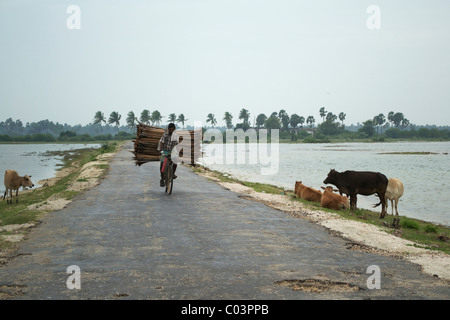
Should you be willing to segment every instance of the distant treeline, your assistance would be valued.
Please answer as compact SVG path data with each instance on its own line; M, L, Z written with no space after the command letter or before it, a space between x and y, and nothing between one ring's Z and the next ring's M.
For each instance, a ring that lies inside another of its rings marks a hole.
M11 136L3 134L2 136L0 133L0 142L81 142L98 141L119 140L132 139L136 136L134 134L121 131L117 134L113 135L112 134L100 135L92 136L88 134L82 134L80 135L72 131L64 131L60 133L59 137L56 137L51 134L43 134L39 133L31 135L28 134L23 136Z
M338 115L328 111L323 107L318 111L323 122L316 124L314 116L303 117L296 114L288 115L285 110L274 112L268 117L262 113L258 115L252 124L250 120L250 112L246 109L242 109L239 114L239 118L242 122L233 124L231 113L225 111L224 118L226 126L216 127L217 121L214 114L210 113L207 118L206 123L223 132L227 129L241 129L245 131L249 129L279 129L280 139L295 141L299 140L308 142L325 141L332 139L371 139L381 141L385 139L421 139L450 140L450 126L420 125L411 124L403 113L391 111L387 116L379 114L357 125L344 125L346 114L341 111ZM97 111L92 124L73 126L47 120L23 124L21 120L8 119L0 122L0 142L43 142L66 141L103 141L117 139L134 139L137 118L133 112L129 112L126 119L127 126L120 126L121 115L116 112L112 112L107 122L102 112ZM141 122L159 126L163 118L157 109L152 113L145 109L140 116ZM178 122L184 127L186 119L183 114L177 116L173 113L168 116L167 122ZM188 125L186 129L192 129Z
M4 121L0 121L0 135L7 135L11 137L28 136L26 135L33 136L38 134L47 135L51 135L57 140L61 133L69 131L73 132L77 135L101 136L115 135L122 131L130 133L134 132L134 129L126 126L113 126L108 124L104 125L95 124L77 125L60 124L60 123L47 120L42 120L38 122L33 122L24 124L20 119L14 120L10 118Z
M390 128L384 133L388 138L399 139L408 139L412 138L412 139L416 138L425 139L441 139L450 140L450 129L442 129L440 130L436 128L427 129L429 128L412 129L407 131L396 128Z

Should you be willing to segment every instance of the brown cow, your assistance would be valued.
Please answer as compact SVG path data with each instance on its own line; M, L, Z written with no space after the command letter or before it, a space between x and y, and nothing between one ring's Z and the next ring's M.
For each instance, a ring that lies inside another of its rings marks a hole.
M322 192L318 190L308 187L303 184L302 185L302 181L296 181L295 188L295 193L297 197L305 200L314 202L318 202L320 203L322 195Z
M22 177L18 175L18 173L14 170L7 170L5 171L4 180L4 184L6 189L4 194L3 199L7 198L7 203L12 204L12 194L15 189L16 193L16 203L18 203L18 191L20 187L24 188L26 187L30 187L30 188L34 187L34 185L31 180L31 176L26 175ZM10 192L10 199L9 201L7 197L8 189Z
M336 210L344 209L348 209L349 207L349 201L348 197L339 195L340 194L333 193L333 190L334 191L338 192L339 190L334 189L330 186L325 187L327 188L322 187L320 188L324 189L321 200L321 205L322 207Z

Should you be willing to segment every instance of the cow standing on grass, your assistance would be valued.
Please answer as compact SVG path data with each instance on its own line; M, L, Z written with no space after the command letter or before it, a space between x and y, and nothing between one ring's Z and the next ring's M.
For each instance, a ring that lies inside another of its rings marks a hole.
M368 195L376 194L380 199L382 206L382 210L379 218L384 218L386 213L385 201L385 195L388 183L388 179L385 175L378 172L362 171L351 171L339 172L333 169L332 168L323 183L328 184L332 184L336 186L340 194L345 194L350 196L350 209L352 210L356 209L357 199L357 194Z
M388 201L389 200L391 201L392 213L393 217L394 215L394 206L395 206L396 216L393 220L393 226L398 229L399 222L398 211L397 207L399 200L399 198L403 195L404 191L404 186L402 182L398 179L394 178L389 178L387 187L385 195L385 210L387 213ZM382 203L381 202L375 205L374 206L374 207L378 206ZM395 201L395 205L394 204Z
M20 187L24 187L22 188L29 187L31 188L35 186L34 185L31 180L31 176L26 175L21 177L18 174L15 170L7 170L5 171L4 180L4 184L6 189L3 197L3 201L4 200L6 196L7 202L7 203L12 204L12 194L15 189L16 193L16 203L18 203L18 191ZM10 193L10 200L8 200L8 189Z

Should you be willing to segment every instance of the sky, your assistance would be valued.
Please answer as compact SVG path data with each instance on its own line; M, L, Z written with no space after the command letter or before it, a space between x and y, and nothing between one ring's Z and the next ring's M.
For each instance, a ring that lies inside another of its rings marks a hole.
M46 119L71 125L92 123L95 112L102 111L108 117L113 110L122 114L122 125L129 110L138 115L145 109L161 111L164 124L170 113L184 114L188 125L201 120L205 125L207 114L214 113L219 125L224 125L223 117L226 110L233 115L233 123L237 123L240 109L249 110L251 122L260 113L270 114L283 109L290 115L295 113L306 118L311 115L320 123L319 109L323 107L329 112L346 114L345 125L361 123L381 113L400 112L413 124L450 125L450 0L417 1L345 0L115 0L0 0L0 122L8 118L19 119L25 124ZM73 5L79 9L79 14L67 8ZM373 4L379 11L367 10Z

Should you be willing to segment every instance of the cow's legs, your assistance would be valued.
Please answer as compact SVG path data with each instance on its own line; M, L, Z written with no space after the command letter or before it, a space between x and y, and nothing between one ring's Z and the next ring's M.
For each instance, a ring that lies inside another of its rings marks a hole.
M355 194L351 194L350 197L350 208L351 210L355 210L356 209L357 199L357 195Z
M386 213L386 208L387 202L385 198L385 195L381 196L380 194L377 194L379 197L382 204L382 210L380 215L380 219L384 218Z
M398 213L398 211L397 207L399 199L397 197L395 200L395 206L396 216L400 215Z
M18 203L18 193L19 189L17 189L16 192L16 203ZM12 200L12 199L11 198L11 200Z
M386 213L388 209L388 202L386 196L385 197L385 209Z

